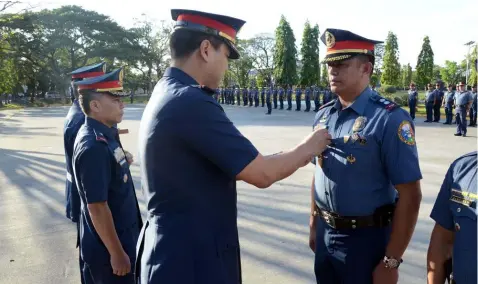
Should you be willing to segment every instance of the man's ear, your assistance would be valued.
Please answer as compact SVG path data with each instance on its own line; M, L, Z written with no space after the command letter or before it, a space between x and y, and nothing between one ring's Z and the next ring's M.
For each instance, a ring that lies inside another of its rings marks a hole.
M210 41L206 39L201 42L199 49L199 53L202 59L207 62L209 61L209 57L211 52L211 48L213 48L213 47Z

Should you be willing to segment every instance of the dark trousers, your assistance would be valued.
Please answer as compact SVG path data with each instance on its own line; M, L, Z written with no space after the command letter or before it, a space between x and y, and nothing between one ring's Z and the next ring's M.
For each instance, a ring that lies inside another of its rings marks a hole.
M466 110L464 107L457 107L455 116L456 118L457 129L456 133L463 134L461 135L466 135L467 131Z
M274 109L277 109L278 105L278 99L277 95L273 95L273 99Z
M261 94L261 106L264 107L265 105L265 95L263 94Z
M253 105L253 98L251 95L249 98L249 106L252 107Z
M375 268L380 262L385 254L385 250L390 236L391 227L383 228L366 228L343 230L336 230L330 227L319 217L317 217L317 232L314 268L317 284L369 284L373 283L372 275Z
M447 124L451 124L453 120L453 110L451 106L445 106L445 111L446 119L445 123Z
M315 98L314 99L314 103L315 107L314 111L317 112L319 110L320 106L320 102L318 96Z
M224 104L225 102L225 98L224 94L221 94L220 99L221 97L221 104Z
M310 97L306 96L305 99L306 108L305 110L306 112L310 111L311 105Z
M426 107L426 121L430 121L429 122L433 121L433 104L428 104L427 102Z
M279 97L279 101L280 109L284 109L284 98L281 94Z
M135 283L133 271L128 274L124 276L118 276L113 273L112 268L110 264L99 267L95 266L90 266L85 263L82 272L85 282L85 284L133 284ZM134 267L132 264L132 270Z
M248 102L248 98L245 94L243 97L243 105L246 106L247 106Z
M476 126L477 122L477 109L476 107L472 107L470 110L470 115L469 113L470 121L470 126Z
M440 117L441 105L439 104L435 105L433 107L434 118L433 121L437 122L440 121Z
M415 119L416 107L416 102L414 101L409 101L409 112L412 119Z
M300 111L301 109L301 97L300 95L296 95L296 111Z
M272 105L270 97L266 99L266 103L268 111L267 113L270 114L272 110Z
M254 98L255 107L258 107L259 105L259 98L260 97L256 96Z
M291 110L292 108L292 98L293 97L289 96L287 98L288 107L287 110Z

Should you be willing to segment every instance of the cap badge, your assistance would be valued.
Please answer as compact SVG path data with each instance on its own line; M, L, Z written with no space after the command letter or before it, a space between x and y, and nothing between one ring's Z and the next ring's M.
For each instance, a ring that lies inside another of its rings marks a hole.
M327 48L331 48L335 46L335 38L333 34L327 31L325 34L326 44Z

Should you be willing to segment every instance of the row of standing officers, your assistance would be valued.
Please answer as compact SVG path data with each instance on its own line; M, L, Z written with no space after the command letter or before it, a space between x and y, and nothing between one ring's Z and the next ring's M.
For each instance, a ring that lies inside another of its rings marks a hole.
M301 111L303 97L305 101L305 112L311 111L311 102L314 101L314 107L313 111L317 112L320 106L325 104L335 99L336 95L331 92L329 87L322 90L320 87L314 86L304 88L298 87L293 88L289 86L288 88L278 87L262 87L240 88L236 87L218 88L215 91L214 98L222 104L234 105L253 106L258 107L260 104L262 107L267 106L267 110L266 114L271 114L273 109L284 109L286 102L287 104L287 110L292 110L293 106L293 93L295 96L296 111Z
M67 163L67 216L78 224L78 240L82 281L88 284L147 283L208 284L242 283L240 248L237 224L237 198L236 181L241 180L263 189L289 176L312 161L314 170L311 188L309 245L315 254L315 274L317 283L378 284L398 283L398 269L415 227L421 200L420 182L422 178L415 139L415 129L411 117L393 102L381 97L367 86L373 67L375 41L369 40L345 30L327 29L320 39L327 45L326 62L332 90L341 97L320 107L314 120L311 133L294 148L264 157L249 140L240 133L214 98L215 91L227 67L228 59L237 59L240 55L233 41L244 20L190 10L172 10L175 29L171 36L172 66L165 71L144 111L139 130L139 156L142 187L147 209L147 217L143 225L130 170L132 156L122 147L117 126L122 120L124 106L121 99L123 75L122 68L106 74L103 65L75 70L73 78L81 74L81 80L74 82L73 89L79 93L67 117L65 125L65 148ZM453 257L453 276L457 284L476 283L476 202L478 198L476 187L476 151L460 158L452 164L443 183L431 216L436 222L429 248L428 263L428 279L433 283L443 283L446 275L443 266L451 250ZM452 242L453 248L444 250Z
M457 127L454 135L466 137L467 131L467 126L476 126L477 120L478 105L477 100L477 89L475 84L470 90L467 90L466 85L462 82L461 82L455 86L450 84L445 92L441 91L441 84L436 84L434 89L432 84L428 84L425 96L426 123L439 122L441 119L441 110L443 107L445 114L445 120L444 124L452 125L454 116ZM410 114L413 120L415 118L415 114L418 102L418 93L415 84L411 83L408 95L408 102ZM469 118L469 124L467 124L467 115Z

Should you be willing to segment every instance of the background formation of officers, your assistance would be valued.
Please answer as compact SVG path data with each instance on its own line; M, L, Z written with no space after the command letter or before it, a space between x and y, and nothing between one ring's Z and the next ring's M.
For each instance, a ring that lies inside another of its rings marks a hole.
M315 167L311 189L310 246L315 254L315 274L317 283L373 284L398 283L398 270L416 224L421 198L420 182L422 178L414 133L413 115L409 115L396 104L378 95L369 85L369 76L373 68L374 41L344 30L327 29L321 39L328 46L324 62L329 65L329 76L343 83L330 87L341 97L339 102L329 90L324 91L320 107L320 90L315 87L300 88L226 89L212 90L207 85L218 85L224 60L198 60L198 56L215 56L211 45L202 45L182 54L177 53L179 41L172 45L173 66L166 70L144 112L139 131L139 155L143 191L148 209L147 217L143 225L129 167L134 160L122 147L117 126L122 120L124 106L120 98L123 84L123 69L118 69L106 74L103 63L72 71L73 104L65 122L65 150L67 166L66 216L78 224L78 244L82 284L176 283L181 284L209 284L242 283L237 216L237 179L262 188L285 178L313 160ZM477 164L475 152L463 156L452 164L443 183L431 216L436 221L427 257L429 283L444 283L446 275L445 264L452 253L454 281L459 284L476 284L476 205L478 198L476 180ZM267 104L269 115L273 106L284 110L284 97L291 111L293 91L296 96L296 110L301 111L301 95L305 94L306 111L310 111L312 99L317 113L313 123L314 131L292 150L264 157L234 126L218 103L251 105ZM231 59L237 59L239 54L232 40L245 21L218 15L187 10L172 10L173 20L177 21L173 37L184 38L197 37L196 32L210 31L210 36L222 37ZM453 95L459 130L463 132L464 115L473 103L473 97L460 86L460 92ZM433 99L446 104L451 93ZM196 106L184 114L176 111L192 104ZM206 51L197 56L187 56L199 50ZM344 60L351 60L352 64L336 64ZM417 103L413 88L409 95ZM186 59L192 64L180 65Z
M437 83L434 89L432 84L428 84L425 99L426 119L424 122L429 123L436 122L440 122L441 118L441 108L443 108L445 113L445 120L444 124L450 125L456 122L457 128L454 135L466 137L467 131L467 126L477 127L477 114L478 110L477 95L477 86L475 85L471 88L467 87L463 82L461 82L455 86L451 84L447 86L446 92L441 89L441 84ZM415 84L411 83L408 95L408 102L410 114L413 119L415 118L415 114L418 101L418 95ZM469 116L469 124L467 124L467 119ZM453 117L455 117L455 122L453 122Z
M312 110L315 112L323 105L335 99L336 95L330 91L329 87L323 89L317 86L304 87L298 86L294 88L289 86L287 87L274 87L253 87L247 88L233 87L219 88L215 90L214 97L216 100L222 104L255 107L263 107L267 106L267 110L266 114L270 115L272 113L272 109L278 109L283 110L287 104L286 110L292 110L293 106L293 99L295 96L295 111L301 111L302 107L302 101L305 100L305 107L304 112L309 112ZM314 105L312 109L312 101Z

